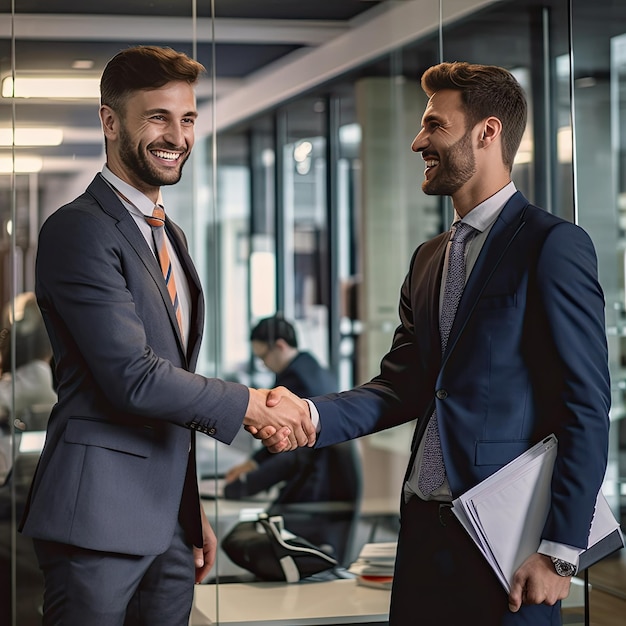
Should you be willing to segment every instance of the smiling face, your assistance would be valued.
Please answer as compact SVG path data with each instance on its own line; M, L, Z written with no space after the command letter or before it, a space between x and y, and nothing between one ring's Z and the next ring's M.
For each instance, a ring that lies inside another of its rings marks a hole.
M467 129L465 115L463 111L460 92L453 90L444 90L434 94L430 99L422 119L422 128L412 144L412 151L421 152L426 165L424 173L425 179L422 184L423 191L430 195L444 195L455 196L476 174L476 162L473 144L472 129Z
M127 99L124 110L121 114L106 106L101 107L101 116L107 143L107 165L116 175L141 191L156 202L161 185L171 185L179 182L183 166L190 154L194 141L194 124L197 117L194 88L186 82L176 80L158 89L136 91Z

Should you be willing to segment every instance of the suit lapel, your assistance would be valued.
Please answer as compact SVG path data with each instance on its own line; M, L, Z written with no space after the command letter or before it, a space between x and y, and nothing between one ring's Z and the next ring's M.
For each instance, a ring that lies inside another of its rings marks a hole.
M138 228L130 214L121 202L116 194L99 173L90 185L87 190L94 198L105 212L114 218L118 229L129 243L154 279L159 283L162 276L154 255L148 246L144 237Z
M447 245L449 241L450 232L446 231L435 240L436 246L433 253L432 260L429 269L427 295L430 304L429 311L429 327L432 354L441 356L441 341L439 325L441 290L443 267Z
M117 228L133 249L158 287L165 305L182 353L186 353L179 330L173 307L159 265L140 230L132 217L114 192L99 173L89 186L87 192L94 197L103 210L115 219ZM167 230L170 235L174 233L172 238L185 272L194 288L190 289L194 297L199 291L199 280L185 246L178 234L178 228L170 222ZM198 328L192 325L189 340L190 355L192 346L198 341ZM192 298L192 319L198 319L198 298Z
M454 348L492 274L496 271L507 250L525 223L524 216L524 210L529 203L520 192L516 192L507 203L501 212L489 233L468 280L461 298L450 334L444 360L444 364Z
M419 310L423 308L427 314L425 324L416 329L416 333L421 337L427 329L428 337L424 339L424 343L429 342L421 353L422 359L429 369L439 369L438 364L441 359L441 340L439 328L439 313L443 267L447 245L451 234L447 230L424 244L423 252L425 256L425 260L420 257L415 266L425 266L424 275L415 281L415 285L413 293L415 300L414 309ZM421 438L429 419L418 419L413 435L411 447L412 455L408 466L409 470L412 466L417 448L416 444ZM431 415L434 405L434 396L432 403L426 414ZM425 288L421 287L425 284Z
M175 249L188 281L192 308L191 314L190 327L187 349L187 353L191 369L194 369L199 349L199 341L202 335L204 320L204 309L201 285L200 280L187 248L182 230L168 218L166 218L166 228L171 241Z

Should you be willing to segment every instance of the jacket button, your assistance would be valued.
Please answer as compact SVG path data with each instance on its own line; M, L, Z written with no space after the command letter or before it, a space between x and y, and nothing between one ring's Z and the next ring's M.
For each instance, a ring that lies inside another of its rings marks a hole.
M207 432L208 435L215 435L216 431L216 428L212 427L208 429Z
M444 389L438 389L436 392L436 396L438 399L443 400L447 398L448 396L448 392Z

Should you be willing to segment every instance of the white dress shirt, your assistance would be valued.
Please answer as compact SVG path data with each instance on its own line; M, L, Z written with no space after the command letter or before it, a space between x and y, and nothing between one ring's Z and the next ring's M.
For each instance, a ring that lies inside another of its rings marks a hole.
M158 256L155 246L151 226L145 221L145 216L151 216L155 204L142 193L112 173L105 164L101 172L103 177L116 193L124 206L132 216L153 253L158 260ZM182 320L183 336L185 343L189 335L190 319L191 313L190 292L186 276L175 250L168 236L165 239L173 268ZM160 193L158 202L162 207Z

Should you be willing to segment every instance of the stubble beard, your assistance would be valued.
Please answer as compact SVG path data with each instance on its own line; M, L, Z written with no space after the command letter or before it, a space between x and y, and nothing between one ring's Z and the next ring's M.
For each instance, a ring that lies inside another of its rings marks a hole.
M123 124L119 133L119 155L122 162L134 176L147 186L152 187L159 187L178 183L182 175L182 169L189 156L188 152L182 159L177 168L169 168L165 170L160 169L150 162L148 156L148 149L143 147L141 143L135 148L132 143L130 136ZM173 147L167 147L166 150L171 150Z
M422 191L429 195L451 196L470 180L476 171L476 165L472 147L471 133L468 131L455 143L447 149L446 153L440 155L440 160L436 173L431 180L425 179L422 184Z

